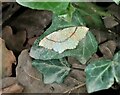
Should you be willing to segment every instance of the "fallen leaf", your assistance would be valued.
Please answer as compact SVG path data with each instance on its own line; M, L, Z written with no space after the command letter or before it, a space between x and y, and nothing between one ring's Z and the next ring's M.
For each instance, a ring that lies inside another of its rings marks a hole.
M32 61L30 57L29 58L28 50L23 50L25 51L22 51L18 59L18 65L16 69L17 75L16 74L18 82L24 86L25 88L24 93L49 93L54 92L58 93L56 92L61 92L66 89L64 85L63 86L55 83L54 84L46 85L44 84L42 78L42 74L38 73L38 71L34 68L32 66Z
M6 88L16 83L17 81L15 77L6 77L2 79L2 89L5 88Z
M108 41L104 43L99 46L101 52L105 58L112 59L113 56L116 49L117 44L116 43L115 41L111 40Z
M109 35L104 31L99 30L93 29L95 30L91 30L94 35L95 36L97 41L99 44L107 40L107 36L105 35Z
M29 38L28 43L29 45L33 45L34 41L39 37L34 37L30 39Z
M21 8L17 3L13 2L8 2L4 3L1 3L3 4L2 9L2 21L3 23L11 18L13 14L19 10ZM4 0L2 1L4 2Z
M35 68L32 67L32 61L28 53L28 50L23 50L18 59L18 64L16 69L17 73L17 81L25 87L24 92L25 93L61 93L69 90L79 85L78 82L79 82L78 80L74 81L74 77L73 79L71 76L69 76L66 78L66 82L65 82L61 84L54 83L50 84L47 84L47 85L43 83L43 78L42 74L38 72ZM70 82L71 79L72 83L75 83L70 85L72 86L67 85L70 83ZM85 90L81 89L83 90L78 90L84 93ZM82 87L85 87L85 83L84 86ZM70 77L72 78L69 78ZM81 85L81 82L80 83Z
M17 84L14 84L6 88L2 89L2 93L21 93L22 92L24 88L20 85L16 83Z
M25 9L27 10L23 9L25 10L18 16L17 16L13 19L12 20L9 24L11 26L7 26L3 28L3 33L2 37L6 42L7 47L17 53L20 53L23 49L30 48L32 43L34 42L33 38L36 37L40 36L44 31L44 30L51 21L52 13L48 11L41 11L35 10ZM12 6L12 4L9 5ZM32 42L31 41L32 39Z
M19 52L26 48L25 46L24 48L24 44L26 40L26 31L22 31L18 32L15 34L14 35L13 30L10 26L6 26L3 30L2 38L5 40L7 47L15 52Z
M120 20L120 14L119 13L120 7L115 4L111 4L107 9L108 9L108 13L109 12L113 15L118 19Z
M4 77L9 76L12 74L12 64L16 64L15 61L16 63L16 59L12 51L11 51L6 48L4 40L3 41L0 37L0 60L1 64L0 65L2 66L2 70L0 71L2 71L2 75L0 75L0 76Z
M110 16L108 17L104 17L103 20L106 27L107 28L112 28L118 25L119 24L115 19L114 17Z
M72 57L68 57L68 61L72 66L72 68L77 68L82 70L83 71L85 69L86 65L82 64L80 64L80 63L76 58Z
M10 23L11 26L15 27L17 31L26 31L27 33L27 37L28 39L32 38L36 36L40 36L44 31L44 29L48 26L46 25L50 24L52 17L52 13L50 11L46 11L34 10L28 9L26 10Z

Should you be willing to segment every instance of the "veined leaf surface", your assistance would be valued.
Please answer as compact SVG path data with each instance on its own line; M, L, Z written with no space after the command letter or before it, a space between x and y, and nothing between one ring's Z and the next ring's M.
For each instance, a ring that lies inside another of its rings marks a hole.
M90 93L101 90L110 88L113 84L114 82L114 76L112 72L112 62L111 60L99 59L101 60L97 60L89 64L85 70L86 74L86 84L88 92Z
M118 83L120 83L120 51L118 52L117 52L114 56L113 60L101 59L91 62L86 68L85 70L86 74L86 81L87 89L89 93L101 90L110 88L114 83L115 80Z
M59 60L50 60L46 61L36 60L33 61L32 64L39 72L43 74L44 78L44 83L49 84L54 82L61 83L62 83L65 77L69 74L70 68L70 63L69 65L65 59L61 59Z
M113 70L114 76L116 80L116 82L120 83L120 51L117 53L116 53L113 59L114 64L113 65Z

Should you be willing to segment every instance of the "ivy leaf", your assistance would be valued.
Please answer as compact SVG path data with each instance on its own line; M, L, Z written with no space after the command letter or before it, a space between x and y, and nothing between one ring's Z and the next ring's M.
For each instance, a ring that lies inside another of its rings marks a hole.
M65 28L65 27L76 26L74 23L75 22L67 22L62 19L57 17L58 16L53 16L54 18L53 17L53 22L51 26L44 32L44 34L39 37L35 42L30 51L30 56L36 59L46 60L57 59L62 58L67 56L71 56L76 57L80 60L81 63L85 64L86 62L92 55L94 53L97 51L97 42L95 38L91 32L88 32L85 38L79 42L78 46L74 49L67 50L62 53L60 53L60 54L52 50L44 48L40 46L39 47L39 43L44 37L57 30ZM57 25L56 23L57 21Z
M84 21L85 24L86 22L86 25L90 26L88 27L97 28L102 28L103 30L104 26L103 23L99 15L94 14L90 14L82 10L79 10L79 13L81 17Z
M80 13L79 10L75 10L72 17L73 23L76 25L82 25L86 26L86 23L83 18L82 18Z
M116 82L120 83L120 51L117 53L116 53L113 59L114 64L113 65L113 70L114 76L116 80Z
M69 74L70 68L70 66L65 59L61 59L59 60L50 60L46 61L38 60L33 60L32 64L39 72L43 74L44 78L44 83L47 84L54 83L52 82L62 83L65 77Z
M113 84L114 82L114 76L112 72L112 61L110 60L101 59L96 61L95 61L91 63L87 66L85 70L86 74L86 84L88 92L89 93L90 93L101 90L110 88Z
M90 93L101 90L110 88L113 85L114 81L114 77L117 83L120 83L120 51L114 55L113 60L101 59L91 62L86 68L85 70L86 74L86 84L88 92Z
M120 0L113 0L118 6L120 4Z
M65 21L70 22L72 21L72 17L74 12L75 12L75 7L71 4L73 3L69 3L67 10L65 11L60 15L58 16L64 19Z
M29 8L43 10L48 10L54 12L52 13L60 14L67 9L69 2L34 2L34 0L33 1L31 0L17 0L17 1L19 4Z
M104 29L104 24L103 24L101 16L109 16L111 15L103 10L105 9L103 9L100 7L99 7L92 3L86 2L88 3L84 2L81 2L77 3L73 3L74 6L77 7L76 11L77 9L77 14L82 21L88 26L93 28L97 28Z

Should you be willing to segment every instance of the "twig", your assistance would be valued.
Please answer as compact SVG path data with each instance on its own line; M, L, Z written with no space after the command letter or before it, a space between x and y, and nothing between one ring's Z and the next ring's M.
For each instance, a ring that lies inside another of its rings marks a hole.
M40 81L40 79L33 76L26 72L26 70L24 68L25 73L30 77L36 80Z
M70 89L64 92L65 93L70 93L74 90L79 88L85 86L85 83L81 84Z

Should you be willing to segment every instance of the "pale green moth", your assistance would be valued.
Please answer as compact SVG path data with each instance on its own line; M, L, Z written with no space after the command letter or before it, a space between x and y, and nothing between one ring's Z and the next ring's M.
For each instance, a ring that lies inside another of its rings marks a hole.
M72 49L76 48L77 44L78 46L79 41L81 41L86 35L89 29L90 28L88 28L84 26L79 26L77 27L73 27L65 28L61 30L56 31L50 34L45 37L40 41L39 46L41 46L48 49L52 49L57 52L60 53L61 53L68 49Z

